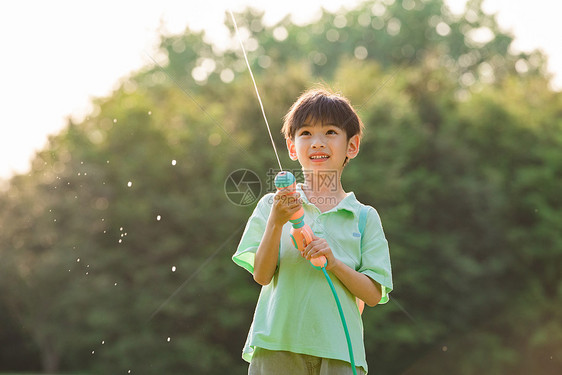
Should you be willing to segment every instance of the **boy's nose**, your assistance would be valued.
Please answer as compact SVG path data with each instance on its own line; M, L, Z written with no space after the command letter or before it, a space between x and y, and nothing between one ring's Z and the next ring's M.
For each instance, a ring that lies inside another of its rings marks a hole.
M325 147L325 143L323 138L321 137L315 137L312 142L312 148L323 148Z

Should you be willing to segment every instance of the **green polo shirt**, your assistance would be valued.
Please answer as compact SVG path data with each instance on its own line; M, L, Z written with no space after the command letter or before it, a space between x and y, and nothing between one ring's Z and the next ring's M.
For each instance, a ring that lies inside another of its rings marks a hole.
M262 287L242 357L250 363L255 346L271 350L281 350L327 358L349 361L348 347L336 303L322 272L315 269L294 247L289 235L291 224L287 223L283 228L280 245L278 267L270 284ZM297 190L301 196L305 213L305 221L317 236L326 239L335 257L350 267L370 277L381 285L383 293L382 303L388 302L388 294L393 288L388 244L385 238L381 222L376 210L370 208L362 236L359 232L358 223L362 204L358 202L354 194L350 192L335 208L323 213L308 200L299 183ZM255 254L264 233L273 202L273 194L267 194L258 203L248 222L237 250L233 257L234 262L253 274ZM363 327L361 317L353 295L334 275L330 274L341 303L351 337L356 365L367 369L363 339Z

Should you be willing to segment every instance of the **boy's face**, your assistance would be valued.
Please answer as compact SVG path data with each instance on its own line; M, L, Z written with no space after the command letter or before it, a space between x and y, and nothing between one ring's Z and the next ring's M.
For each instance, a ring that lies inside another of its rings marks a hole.
M324 124L307 120L304 126L297 130L293 139L287 139L287 145L290 156L292 160L298 160L304 170L313 171L342 171L346 157L350 159L354 158L357 154L359 150L359 136L353 136L348 140L347 135L345 130L331 124Z

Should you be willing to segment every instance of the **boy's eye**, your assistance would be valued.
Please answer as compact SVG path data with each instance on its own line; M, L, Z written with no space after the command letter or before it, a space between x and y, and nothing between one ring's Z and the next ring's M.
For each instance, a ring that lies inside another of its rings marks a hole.
M326 134L337 134L337 131L332 129L331 129L327 131Z
M301 136L306 135L310 135L311 133L309 131L305 130L300 133Z

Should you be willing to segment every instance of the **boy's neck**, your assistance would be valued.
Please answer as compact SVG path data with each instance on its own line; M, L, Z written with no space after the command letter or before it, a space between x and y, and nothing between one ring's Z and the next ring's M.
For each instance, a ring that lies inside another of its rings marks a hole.
M334 171L311 173L304 172L304 183L302 186L303 191L311 203L313 203L322 211L335 207L346 195L346 194L341 184L341 171ZM326 203L319 206L320 200L314 199L319 197L332 197L333 199L321 201Z

